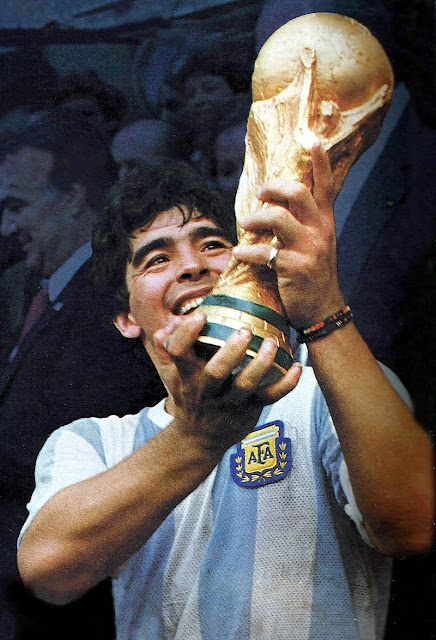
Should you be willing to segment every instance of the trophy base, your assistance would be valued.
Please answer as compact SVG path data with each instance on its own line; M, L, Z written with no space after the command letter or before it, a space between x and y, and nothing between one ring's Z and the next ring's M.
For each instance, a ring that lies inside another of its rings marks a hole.
M227 340L234 331L246 327L252 331L252 337L243 362L233 372L234 376L256 355L265 337L269 337L274 339L278 347L273 366L262 382L262 386L271 384L279 379L286 373L293 363L292 351L289 345L289 326L284 318L276 312L268 307L232 296L211 294L206 297L201 306L207 316L207 320L196 345L196 351L199 356L208 360Z

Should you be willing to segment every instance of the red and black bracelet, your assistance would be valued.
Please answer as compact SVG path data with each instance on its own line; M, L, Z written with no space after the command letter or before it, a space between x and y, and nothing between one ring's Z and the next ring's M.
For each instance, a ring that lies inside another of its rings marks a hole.
M297 338L300 343L308 343L322 338L345 325L349 322L353 320L353 315L349 305L347 305L322 321L310 327L302 329L296 329Z

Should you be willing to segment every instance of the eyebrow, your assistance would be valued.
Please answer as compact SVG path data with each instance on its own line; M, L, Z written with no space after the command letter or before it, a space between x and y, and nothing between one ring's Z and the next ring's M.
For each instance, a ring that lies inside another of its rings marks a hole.
M177 242L173 237L161 236L139 247L132 257L130 264L135 268L140 265L148 254L155 250L173 248ZM217 227L202 226L192 230L189 234L189 237L194 241L199 240L213 236L217 236L229 242L233 245L225 232L221 228Z
M1 210L4 210L7 206L11 206L17 205L22 206L27 204L27 201L22 198L17 197L10 195L6 195L2 200L1 198L0 204Z
M9 194L8 194L4 197L3 201L13 202L17 202L21 203L26 201L23 198L19 197Z

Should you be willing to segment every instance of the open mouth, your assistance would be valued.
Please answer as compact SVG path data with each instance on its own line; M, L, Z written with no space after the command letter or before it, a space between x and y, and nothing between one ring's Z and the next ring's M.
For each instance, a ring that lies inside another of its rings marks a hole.
M199 297L189 301L182 305L178 313L178 315L186 315L190 313L196 309L203 303L204 297Z

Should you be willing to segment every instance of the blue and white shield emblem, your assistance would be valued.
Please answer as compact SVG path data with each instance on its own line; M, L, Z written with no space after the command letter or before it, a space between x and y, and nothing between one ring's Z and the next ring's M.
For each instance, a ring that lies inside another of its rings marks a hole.
M288 474L292 466L291 439L283 437L284 427L282 421L276 421L258 427L239 443L237 445L237 453L230 456L230 462L232 478L238 485L249 488L256 487L281 480Z

